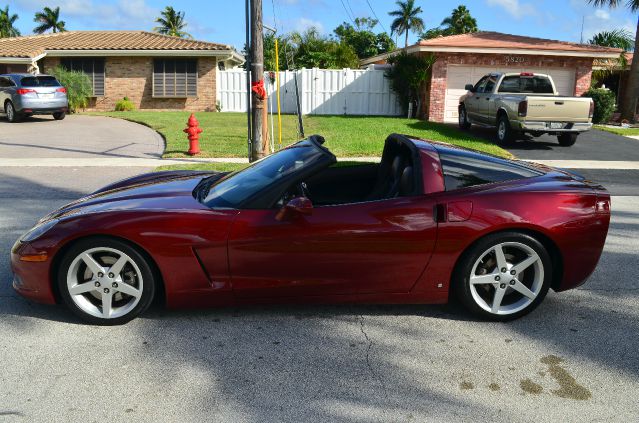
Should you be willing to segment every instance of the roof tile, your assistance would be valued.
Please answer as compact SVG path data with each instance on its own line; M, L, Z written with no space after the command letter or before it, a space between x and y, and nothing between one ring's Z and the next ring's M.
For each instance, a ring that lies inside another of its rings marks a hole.
M144 31L69 31L60 33L6 38L0 38L0 57L35 57L47 51L64 50L189 50L204 51L229 50L233 48L223 44L180 38Z

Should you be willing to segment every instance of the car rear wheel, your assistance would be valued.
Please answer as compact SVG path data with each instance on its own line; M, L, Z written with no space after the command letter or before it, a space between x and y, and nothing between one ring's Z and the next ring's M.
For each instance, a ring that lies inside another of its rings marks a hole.
M552 276L552 264L548 253L541 243L531 236L515 232L507 232L488 236L477 243L466 252L456 269L453 283L458 298L470 311L481 317L489 320L506 321L518 318L532 311L542 302L550 287Z
M508 118L505 114L499 115L497 126L497 140L499 144L503 146L512 144L514 140L514 134L510 124Z
M566 146L566 147L574 145L576 142L578 134L574 133L564 133L557 136L559 144L562 146Z
M464 106L463 105L459 107L459 111L458 116L459 127L464 130L470 129L471 125L471 124L468 120L467 113Z
M15 108L13 105L10 101L7 101L5 105L5 113L8 121L12 123L16 122L19 120L16 110L15 112Z
M124 242L108 238L95 238L80 241L71 247L62 260L58 270L58 288L62 298L71 311L87 322L100 325L114 325L126 323L139 315L149 307L153 299L155 291L155 283L153 273L146 259L134 248Z
M56 120L63 120L65 118L66 114L65 112L55 112L57 113L53 113L53 118Z

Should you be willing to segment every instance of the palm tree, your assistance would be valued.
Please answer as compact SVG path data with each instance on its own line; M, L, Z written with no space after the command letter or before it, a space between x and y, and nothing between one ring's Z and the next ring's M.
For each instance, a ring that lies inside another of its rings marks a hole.
M32 31L37 34L42 34L49 30L50 30L54 33L66 31L65 25L65 21L59 21L60 7L56 7L54 10L48 7L44 7L43 11L35 13L34 22L41 23Z
M639 54L634 54L631 66L626 89L620 105L620 110L622 119L626 119L630 121L634 121L636 112L637 102L639 95ZM611 8L615 8L622 5L622 0L588 0L588 3L598 7L606 6ZM639 0L625 0L625 6L633 12L639 11ZM634 51L639 53L639 20L638 20L634 46Z
M4 10L0 8L0 38L21 36L20 31L14 27L14 24L18 18L17 14L10 15L9 10L9 6L7 5Z
M632 50L635 44L635 40L630 32L624 29L616 29L609 31L603 31L596 34L588 41L589 44L609 47L618 48L623 50L619 58L618 63L623 70L628 65L625 53Z
M187 24L184 20L185 12L181 11L175 11L173 7L167 5L161 13L161 17L158 17L155 21L159 26L155 27L154 31L161 34L184 38L193 38L190 34L185 31Z
M469 10L463 5L459 6L453 10L451 16L444 19L440 24L448 27L443 30L449 35L470 33L478 31L477 23L476 19L472 17Z
M396 33L400 35L404 33L405 35L405 47L408 47L408 39L409 31L416 32L421 32L424 28L424 21L418 15L422 13L421 7L415 5L415 0L409 0L403 1L399 0L395 2L399 7L399 9L388 13L389 15L395 17L391 25L391 34Z

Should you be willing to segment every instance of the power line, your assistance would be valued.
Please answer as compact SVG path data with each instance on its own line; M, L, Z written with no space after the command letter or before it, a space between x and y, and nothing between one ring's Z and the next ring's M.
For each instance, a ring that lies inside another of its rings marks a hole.
M346 0L346 3L350 11L352 16L354 17L352 18L356 18L356 17L355 13L354 13L349 0Z
M353 17L350 14L344 2L344 0L340 0L341 3L345 11L347 16L352 23L355 24Z
M384 26L381 21L378 17L369 0L366 0L366 2L377 21L384 31L385 32L387 32L386 28Z

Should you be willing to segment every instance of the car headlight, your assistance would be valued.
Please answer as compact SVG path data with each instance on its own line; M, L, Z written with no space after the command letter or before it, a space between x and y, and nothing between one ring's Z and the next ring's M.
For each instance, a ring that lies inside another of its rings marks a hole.
M45 222L39 223L22 236L21 239L22 242L29 242L33 241L37 239L43 235L57 224L59 220L57 219L53 219Z

